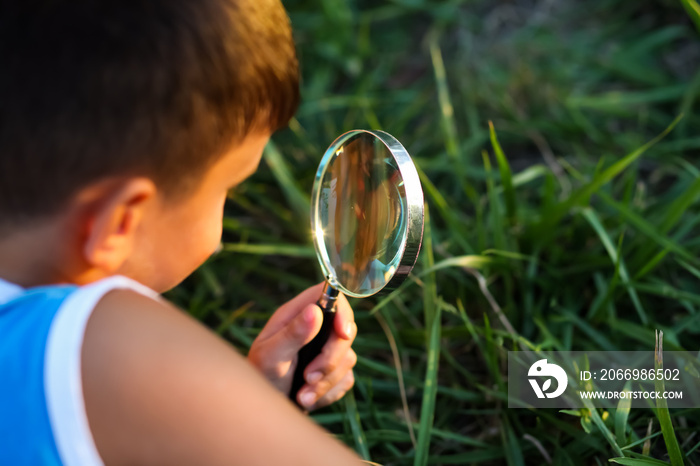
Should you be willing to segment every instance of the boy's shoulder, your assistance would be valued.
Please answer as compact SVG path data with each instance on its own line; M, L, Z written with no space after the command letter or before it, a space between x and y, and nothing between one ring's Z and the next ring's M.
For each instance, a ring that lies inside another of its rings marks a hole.
M305 445L310 440L330 448L327 456L339 456L338 464L356 464L352 455L324 441L326 433L299 413L283 394L274 389L244 357L193 318L168 303L156 301L128 290L117 290L105 296L97 305L87 325L82 357L85 406L97 447L106 463L161 464L317 464L322 455ZM297 458L290 462L290 451Z
M85 306L92 306L90 312L80 313L74 308L70 314L81 313L84 326L73 327L75 338L69 343L56 346L55 353L69 356L55 364L48 362L46 372L62 386L53 400L28 400L23 407L44 406L63 414L61 426L53 422L28 423L27 437L33 443L17 449L18 455L37 447L37 432L41 432L46 446L54 449L58 464L204 464L276 464L305 465L326 464L325 458L334 457L338 465L358 464L350 451L327 440L327 433L306 418L240 354L190 316L165 301L126 287L108 286L97 283L66 291L66 300L77 295ZM55 356L46 351L47 361Z

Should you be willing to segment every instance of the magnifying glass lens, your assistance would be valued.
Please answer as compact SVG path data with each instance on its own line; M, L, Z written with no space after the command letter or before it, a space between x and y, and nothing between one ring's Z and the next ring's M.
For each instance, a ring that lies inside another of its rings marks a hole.
M380 290L390 281L399 265L406 242L407 201L404 183L397 162L385 144L372 134L363 132L352 136L330 149L334 152L320 180L315 236L319 253L323 256L321 262L326 275L334 286L338 286L347 294L360 297L372 295Z

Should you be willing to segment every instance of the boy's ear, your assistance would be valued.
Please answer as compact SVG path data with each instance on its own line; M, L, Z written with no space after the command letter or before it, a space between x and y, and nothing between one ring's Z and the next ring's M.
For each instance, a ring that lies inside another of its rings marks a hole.
M87 226L86 239L83 248L84 258L90 265L109 273L115 272L126 260L132 252L135 239L135 234L142 219L149 200L153 199L156 193L156 187L151 179L141 178L130 178L120 183L106 192L105 196L98 209L94 211Z

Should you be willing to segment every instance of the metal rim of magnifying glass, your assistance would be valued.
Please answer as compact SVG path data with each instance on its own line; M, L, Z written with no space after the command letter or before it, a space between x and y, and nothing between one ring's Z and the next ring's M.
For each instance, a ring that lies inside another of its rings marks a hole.
M379 139L387 148L396 162L400 174L403 180L408 210L405 232L401 247L397 255L401 253L401 259L392 276L385 286L373 293L359 294L348 290L334 279L330 284L347 295L362 298L394 290L405 280L414 266L422 244L424 224L424 200L422 188L416 168L408 152L398 140L391 135L383 131L365 130L351 130L338 137L327 149L320 163L314 181L311 200L311 228L314 246L326 279L332 279L331 268L328 264L329 260L322 238L317 233L318 224L317 216L321 187L321 182L331 159L339 147L347 140L361 133L368 133Z

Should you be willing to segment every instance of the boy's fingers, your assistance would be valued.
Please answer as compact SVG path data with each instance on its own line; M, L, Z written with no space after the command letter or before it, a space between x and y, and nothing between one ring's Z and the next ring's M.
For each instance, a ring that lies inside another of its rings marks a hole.
M264 356L266 366L274 366L279 363L291 361L305 344L312 340L319 331L322 323L322 314L320 308L314 304L309 304L302 309L291 321L278 332L259 343L258 351Z
M312 407L306 409L314 410L334 403L342 398L347 392L351 390L354 384L354 375L352 370L349 370L340 381L321 397L316 401Z
M316 399L322 398L345 378L348 372L351 372L357 361L357 357L354 351L351 348L344 356L335 369L330 373L324 377L312 384L307 384L303 391L310 391L314 393Z
M291 300L281 306L270 318L258 337L258 339L264 340L284 329L307 305L316 303L321 295L323 287L323 282L307 289Z
M346 298L343 294L340 294L336 303L336 315L334 321L334 327L336 334L345 339L350 340L354 337L354 313Z
M304 378L309 383L314 383L321 378L330 374L338 367L339 367L349 351L352 352L351 348L357 329L356 323L352 322L349 338L342 338L332 333L321 352L307 367L304 372Z

